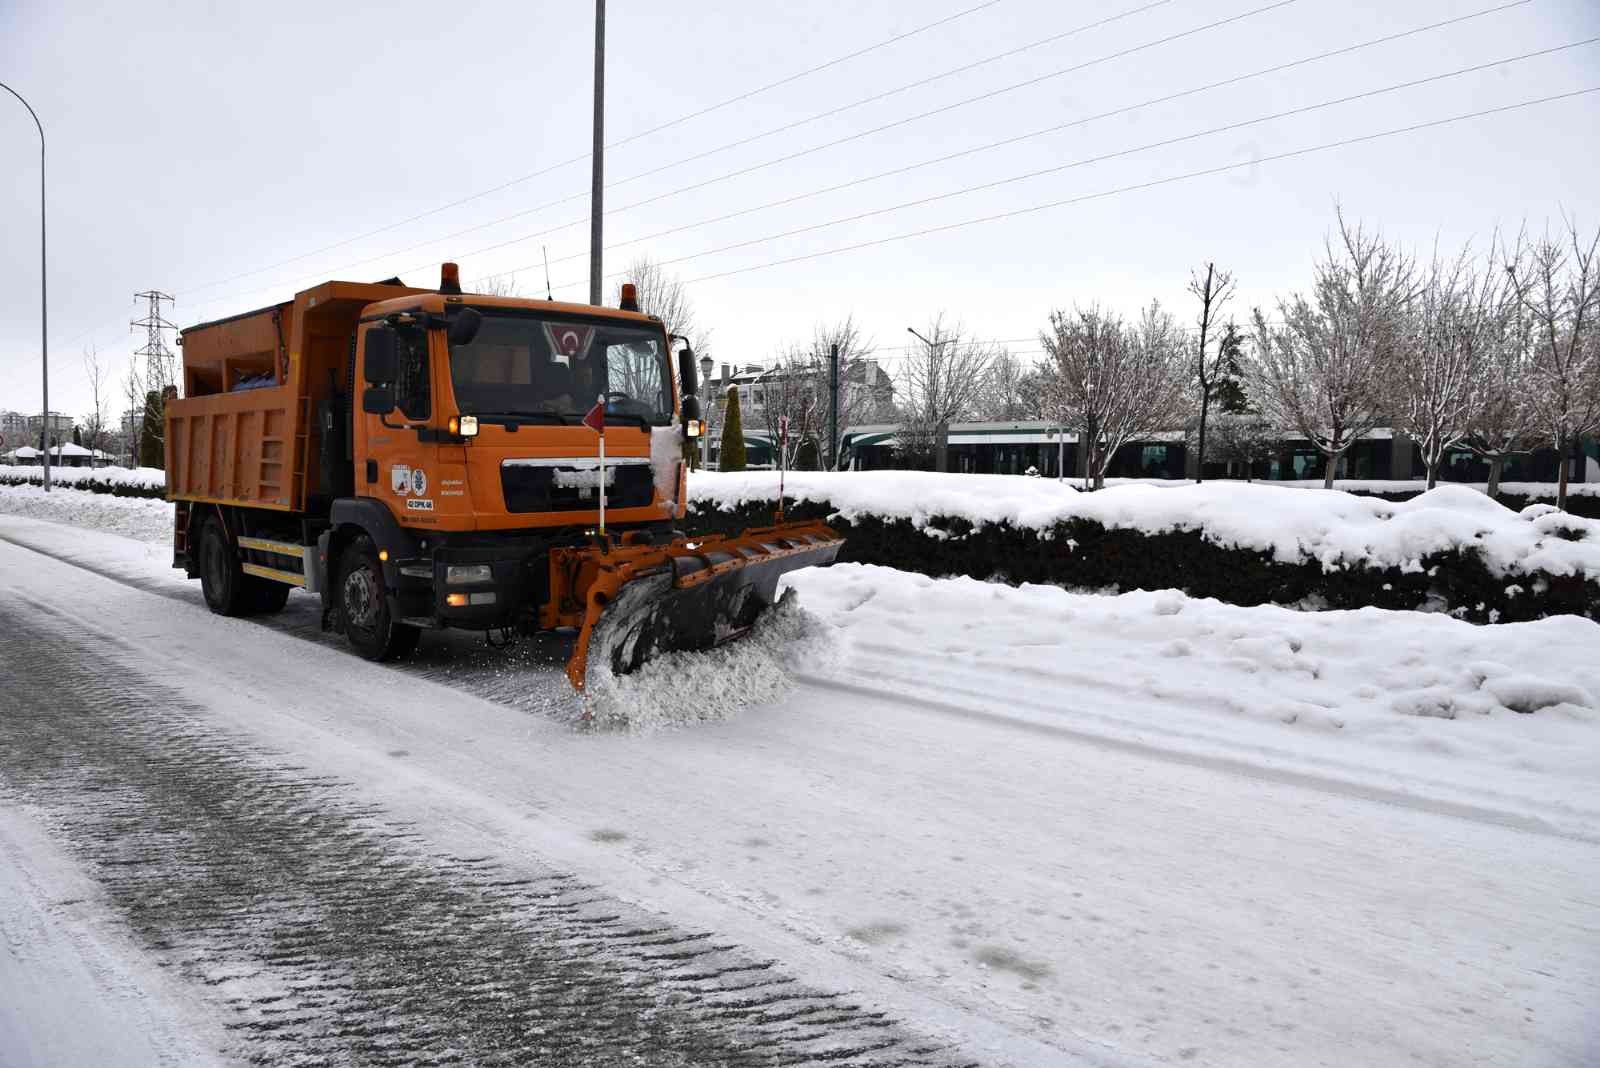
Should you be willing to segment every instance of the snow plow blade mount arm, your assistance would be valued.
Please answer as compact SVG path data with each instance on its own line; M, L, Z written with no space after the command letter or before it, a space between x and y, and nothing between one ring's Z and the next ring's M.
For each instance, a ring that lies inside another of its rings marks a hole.
M590 660L606 663L614 674L627 674L661 652L705 650L746 634L764 609L774 604L778 579L790 570L833 563L844 540L820 520L749 529L736 537L717 535L679 539L662 546L625 539L605 545L551 550L551 597L546 608L545 626L577 626L580 632L565 671L575 690L585 690Z

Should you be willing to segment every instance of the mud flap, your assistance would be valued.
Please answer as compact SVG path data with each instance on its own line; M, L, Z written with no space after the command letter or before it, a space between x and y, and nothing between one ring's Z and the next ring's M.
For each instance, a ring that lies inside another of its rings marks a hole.
M589 663L604 664L614 675L628 674L653 658L667 652L704 650L743 636L776 600L779 578L792 570L832 563L844 542L830 530L819 524L793 528L752 531L737 538L681 543L669 547L653 568L640 570L616 583L596 582L588 592L588 611L566 671L574 688L584 690Z

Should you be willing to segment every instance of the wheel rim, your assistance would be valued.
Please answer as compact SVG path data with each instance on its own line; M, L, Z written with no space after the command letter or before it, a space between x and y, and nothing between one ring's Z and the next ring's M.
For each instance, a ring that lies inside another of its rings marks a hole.
M378 616L378 587L370 567L363 565L348 573L343 584L344 605L347 623L364 630L371 630L375 628Z

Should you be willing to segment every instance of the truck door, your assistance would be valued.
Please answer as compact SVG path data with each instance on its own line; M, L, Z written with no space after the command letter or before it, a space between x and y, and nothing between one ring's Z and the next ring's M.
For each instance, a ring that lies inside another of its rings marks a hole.
M405 321L364 324L358 348L362 362L358 381L387 384L393 408L386 412L371 411L363 404L356 441L358 495L382 499L403 525L428 527L439 523L436 510L437 446L423 440L417 431L436 424L432 335L439 333ZM378 364L391 361L392 368L378 368Z

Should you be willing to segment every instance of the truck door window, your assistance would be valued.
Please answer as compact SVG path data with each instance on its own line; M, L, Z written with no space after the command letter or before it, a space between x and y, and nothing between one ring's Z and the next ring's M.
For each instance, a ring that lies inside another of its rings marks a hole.
M607 344L606 349L606 362L609 392L623 394L632 401L642 414L652 414L656 409L669 410L670 406L663 389L663 363L657 343L653 339Z
M397 406L407 418L415 420L428 419L431 415L431 391L429 375L428 346L428 333L419 329L403 327L397 330L397 368L394 386Z

